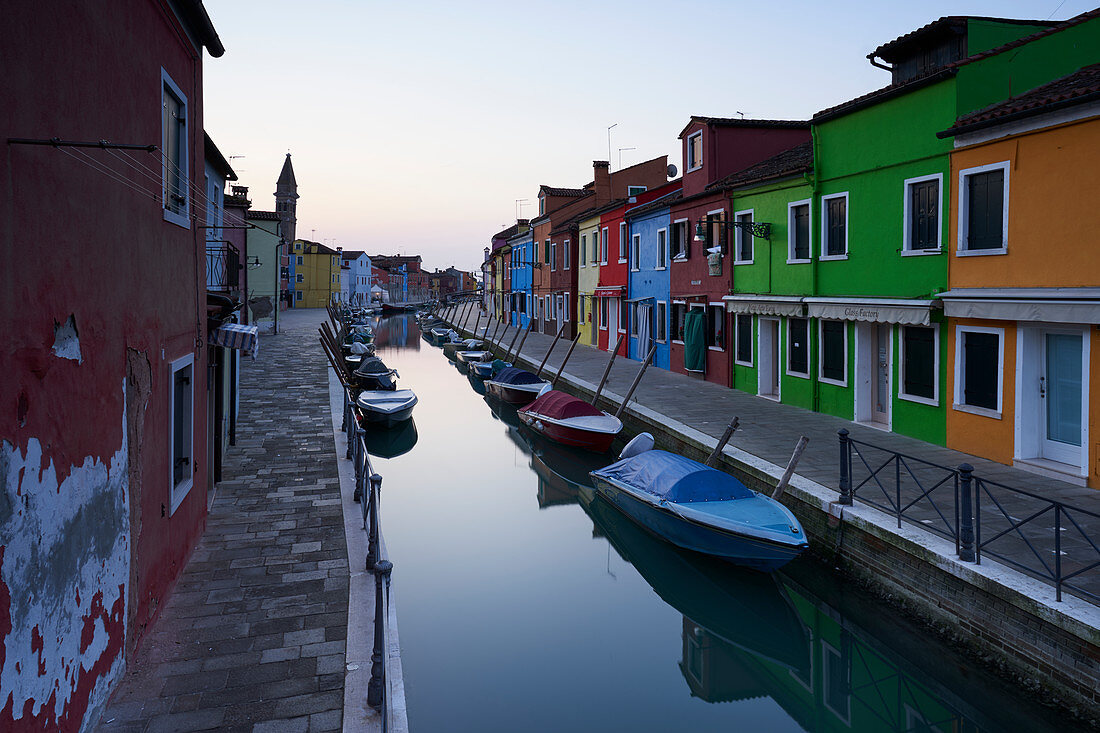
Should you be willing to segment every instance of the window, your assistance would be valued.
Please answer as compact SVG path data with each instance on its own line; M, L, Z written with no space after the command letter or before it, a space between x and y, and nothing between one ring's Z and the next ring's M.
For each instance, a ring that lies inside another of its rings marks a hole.
M687 137L687 152L686 159L688 163L687 173L696 170L702 167L702 132L701 130Z
M805 201L790 203L788 207L788 263L810 262L810 201Z
M609 319L609 298L600 298L600 305L599 326L601 330L607 330Z
M847 380L847 329L846 322L842 321L820 320L820 370L819 377L821 381L840 386L846 386Z
M544 243L544 262L551 263L551 270L553 270L553 265L551 243L550 239L546 239Z
M656 306L656 321L655 325L656 329L656 340L663 343L667 340L667 303L662 301L657 301Z
M303 291L296 291L296 300L300 301L301 300L303 299Z
M723 350L725 346L725 308L723 304L712 304L707 306L707 325L708 347L716 349Z
M637 302L630 305L630 335L633 337L638 337L639 305Z
M587 235L583 234L582 233L580 243L579 258L579 267L586 267L586 259L585 254L587 251Z
M1000 418L1001 406L1003 349L1003 328L961 327L956 328L955 408Z
M625 332L626 330L629 318L629 305L625 297L618 300L619 308L620 312L619 317L619 322L617 325L619 332Z
M626 261L627 253L627 226L625 222L621 222L619 226L618 259L620 263Z
M672 339L679 342L683 342L685 320L687 309L687 304L682 302L674 302L672 306Z
M162 195L164 219L189 229L189 201L188 194L189 178L187 122L187 100L180 89L162 68L162 137L161 141L162 169Z
M563 320L567 322L570 320L570 302L567 297L563 297L562 301L563 311Z
M545 199L542 195L539 198L539 216L545 215Z
M940 233L942 228L940 198L942 175L937 175L908 179L904 183L903 253L919 253L941 250Z
M939 359L938 348L938 326L923 327L919 326L903 326L901 338L901 389L898 397L934 405L938 404L938 383L937 376Z
M1008 180L1009 161L998 163L960 171L959 194L961 199L959 209L959 231L958 254L1000 254L1006 251L1007 242Z
M171 472L170 513L174 513L192 487L194 474L193 442L194 426L193 413L194 401L193 368L194 356L190 354L172 362L170 366L172 387L170 411L171 417Z
M608 227L603 227L599 241L600 245L600 263L605 266L608 262Z
M567 270L570 269L570 257L571 253L570 240L566 239L563 244L563 270Z
M630 255L630 268L635 271L639 270L640 256L640 234L636 234L632 236Z
M735 213L735 222L746 226L735 228L735 264L751 264L753 260L753 238L751 232L746 230L746 227L751 224L753 217L753 209Z
M822 640L824 702L827 709L834 713L841 721L847 723L850 718L850 699L851 693L850 670L850 659L827 643Z
M298 273L297 275L296 273L296 282L300 283L304 282L304 276L302 273Z
M296 264L299 265L303 265L304 261L303 256L299 255L297 256L296 257Z
M721 248L722 255L726 253L726 242L723 235L724 231L723 220L724 222L724 210L718 210L707 213L705 221L705 236L704 245L709 255L711 249L717 246Z
M647 190L647 187L643 185L631 185L627 187L627 197L633 197L639 195Z
M549 254L550 268L551 272L556 271L556 243L555 243L547 239L547 246Z
M659 229L657 232L657 264L656 269L666 269L668 257L667 236L667 229Z
M753 336L752 325L752 315L748 314L738 314L736 317L736 346L735 361L740 364L746 366L752 366L753 362L752 341Z
M672 223L672 241L671 243L673 259L687 259L689 255L688 244L688 221L685 219Z
M787 323L787 355L788 359L787 374L809 377L809 367L808 320L803 318L788 318Z
M822 227L822 259L843 258L847 256L847 193L841 193L822 197L823 212Z
M583 323L585 320L585 294L578 294L578 308L577 313L579 322Z

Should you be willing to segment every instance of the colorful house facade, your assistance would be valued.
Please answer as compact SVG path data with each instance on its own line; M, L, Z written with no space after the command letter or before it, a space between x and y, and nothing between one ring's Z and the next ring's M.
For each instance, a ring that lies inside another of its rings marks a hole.
M632 309L631 332L627 348L629 358L641 361L654 349L653 366L670 369L669 304L670 283L668 238L670 218L670 206L680 198L680 181L669 184L671 191L649 203L630 207L623 214L628 227L628 271L627 294ZM651 324L648 331L644 325Z
M508 258L508 267L510 271L510 321L513 326L526 328L529 323L532 299L533 244L532 233L527 220L518 220L516 227L516 232L506 240L510 251Z

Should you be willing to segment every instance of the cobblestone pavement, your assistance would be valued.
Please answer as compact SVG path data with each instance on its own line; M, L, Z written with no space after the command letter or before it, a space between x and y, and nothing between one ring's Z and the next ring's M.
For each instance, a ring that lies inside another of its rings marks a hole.
M236 445L230 448L204 534L163 611L132 660L100 723L100 731L339 731L342 725L348 604L348 564L330 412L327 367L316 339L316 329L325 316L322 310L291 311L281 317L283 334L262 337L258 361L242 361L240 410Z
M631 401L718 439L733 416L738 416L741 425L729 444L779 466L785 466L800 435L811 439L797 467L797 474L835 490L839 484L838 429L848 428L852 438L876 447L859 446L863 457L853 456L853 485L861 485L858 494L886 507L895 500L894 476L902 478L902 506L915 502L905 516L941 531L954 523L953 481L942 484L932 494L935 504L919 497L922 491L944 479L947 472L919 461L952 468L969 462L980 477L1096 513L1068 512L1060 538L1063 572L1071 572L1100 560L1091 538L1100 537L1100 492L911 438L787 404L783 404L664 369L650 367ZM1055 534L1051 509L1026 524L1020 532L1010 531L1009 516L1015 521L1032 516L1050 504L992 487L981 495L982 538L987 540L1004 532L984 550L1037 570L1042 562L1053 568ZM610 354L578 343L568 361L562 380L598 386ZM640 367L639 362L619 357L614 363L603 394L611 399L600 406L608 409L626 394ZM520 359L528 365L541 364L554 337L533 331L526 337ZM883 465L889 457L890 450L920 459L903 464L897 472L891 463L878 473L886 492L878 488L869 472ZM570 346L561 338L546 363L545 375L554 376ZM1091 570L1073 581L1082 588L1100 596L1100 569ZM496 339L504 350L513 346L516 328L500 329ZM466 320L466 329L472 329L477 321L475 311ZM918 488L912 477L919 478L924 489ZM1033 544L1030 548L1022 539L1023 535ZM495 319L489 334L497 330Z

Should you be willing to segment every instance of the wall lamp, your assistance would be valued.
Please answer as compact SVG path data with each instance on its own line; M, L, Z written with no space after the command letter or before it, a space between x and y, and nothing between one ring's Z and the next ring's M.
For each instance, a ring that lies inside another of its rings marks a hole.
M766 240L770 240L771 223L747 221L708 220L705 216L697 221L695 231L694 241L701 242L706 241L707 227L716 224L728 230L730 227L744 231L752 236Z

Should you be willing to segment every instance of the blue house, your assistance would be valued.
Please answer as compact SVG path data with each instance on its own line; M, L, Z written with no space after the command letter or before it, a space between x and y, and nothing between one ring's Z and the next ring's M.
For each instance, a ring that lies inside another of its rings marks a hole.
M512 250L507 256L506 265L510 270L511 292L509 298L510 324L526 328L529 321L532 309L533 255L532 232L525 220L520 220L517 233L506 239Z
M630 323L628 353L629 358L640 361L644 359L652 346L656 347L653 364L667 370L670 365L669 334L670 296L669 251L670 205L681 198L681 194L678 190L651 202L627 210L625 215L629 229L628 258L628 299Z

